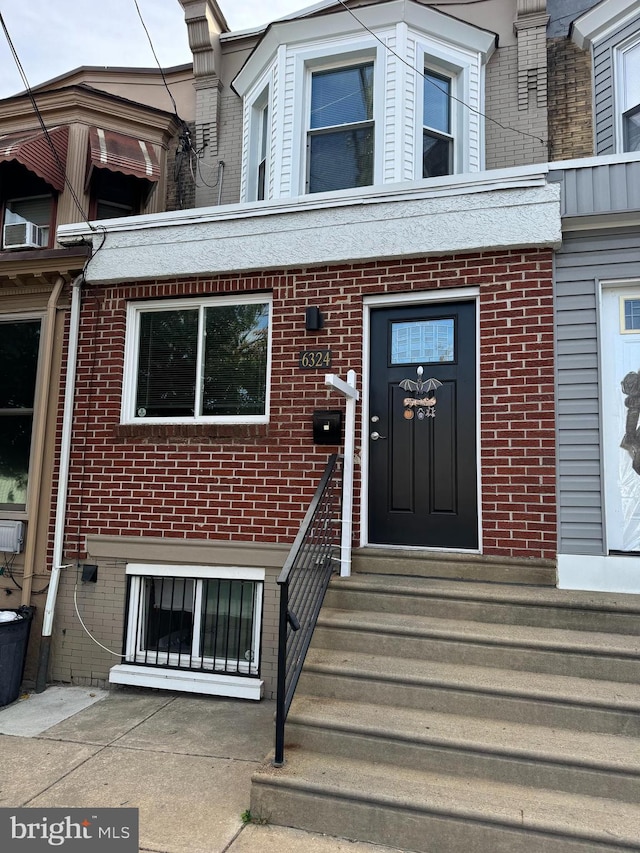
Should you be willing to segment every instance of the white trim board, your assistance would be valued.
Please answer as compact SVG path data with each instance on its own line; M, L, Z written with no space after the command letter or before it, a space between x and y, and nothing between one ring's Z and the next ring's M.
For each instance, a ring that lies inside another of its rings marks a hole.
M262 698L264 683L261 679L195 672L127 664L119 664L111 668L109 675L109 682L144 687L246 699L258 701Z
M557 561L558 588L566 589L640 594L640 557L619 555L598 556L558 554Z

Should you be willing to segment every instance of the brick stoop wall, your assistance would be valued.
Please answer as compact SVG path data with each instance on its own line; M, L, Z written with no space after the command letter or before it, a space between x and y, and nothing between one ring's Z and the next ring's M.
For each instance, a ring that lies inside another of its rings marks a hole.
M83 298L65 544L66 557L84 556L87 536L162 537L186 543L233 541L282 544L292 542L332 448L312 444L312 410L343 407L342 398L324 386L324 371L299 371L298 356L303 348L332 348L332 371L344 378L348 369L356 369L361 383L363 296L478 286L480 326L481 469L483 548L484 554L554 559L556 550L553 366L552 251L535 249L504 251L260 273L251 273L175 281L85 287ZM120 425L120 415L127 303L131 300L249 292L262 291L273 293L273 333L270 424L264 425ZM315 334L304 331L305 307L320 306L326 327ZM109 629L121 640L123 622L110 611ZM360 524L354 518L354 545L359 542ZM70 670L65 667L57 676L67 681ZM123 614L124 599L119 600L115 610ZM359 423L355 448L361 447Z

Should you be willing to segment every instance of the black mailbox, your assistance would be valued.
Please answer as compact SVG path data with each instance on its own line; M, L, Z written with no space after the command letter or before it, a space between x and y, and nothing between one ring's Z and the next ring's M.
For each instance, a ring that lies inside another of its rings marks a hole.
M342 441L342 411L338 410L317 410L313 412L313 439L315 444L339 445Z

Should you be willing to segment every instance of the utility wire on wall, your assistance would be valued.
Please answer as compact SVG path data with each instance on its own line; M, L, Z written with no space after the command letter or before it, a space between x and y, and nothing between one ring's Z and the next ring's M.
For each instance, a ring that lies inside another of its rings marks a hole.
M362 21L343 0L337 0L340 4L354 19L360 26L372 36L390 53L435 88L439 88L436 84L427 77L424 72L414 66L407 60L394 50ZM547 147L547 142L538 136L501 123L462 100L450 95L450 98L465 107L470 111L474 113L504 130L510 131L535 140ZM454 5L469 5L473 3L487 2L487 0L468 0L468 3L458 4Z

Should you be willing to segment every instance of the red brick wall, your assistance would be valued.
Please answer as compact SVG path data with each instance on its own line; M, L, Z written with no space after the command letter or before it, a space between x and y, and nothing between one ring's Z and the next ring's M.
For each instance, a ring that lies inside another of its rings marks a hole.
M556 555L555 512L551 251L525 250L329 267L110 287L89 286L84 291L65 550L68 555L81 554L87 534L158 535L176 538L291 542L332 448L312 445L311 414L315 408L342 408L342 399L324 386L324 371L298 371L298 352L304 348L331 347L334 356L331 370L343 378L351 367L361 374L363 295L480 286L483 531L485 554L549 557ZM126 304L132 299L256 291L273 292L273 358L270 424L247 426L120 426ZM325 330L313 334L304 330L304 308L319 305L325 317Z

